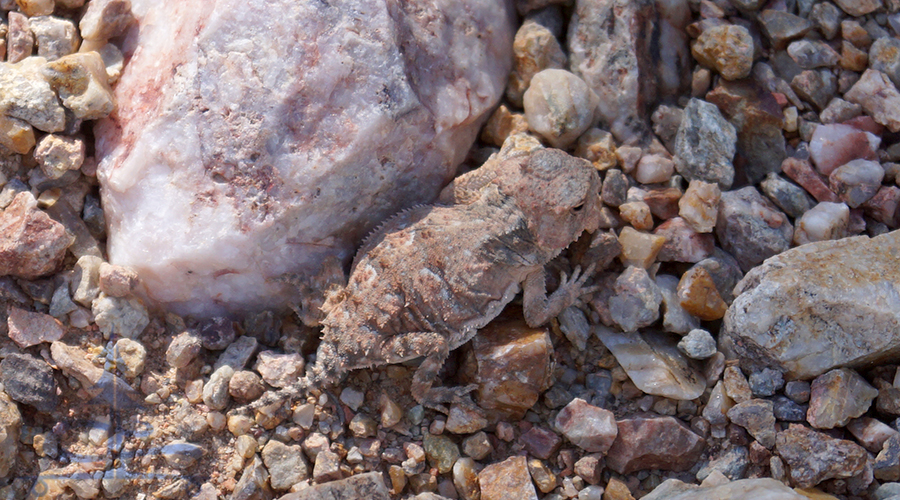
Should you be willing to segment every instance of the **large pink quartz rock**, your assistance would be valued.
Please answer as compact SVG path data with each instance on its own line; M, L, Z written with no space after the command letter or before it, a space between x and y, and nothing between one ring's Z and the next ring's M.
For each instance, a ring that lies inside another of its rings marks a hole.
M503 92L511 61L512 7L504 0L349 0L325 2L314 0L131 0L138 22L126 39L126 53L133 53L115 89L119 109L96 127L99 176L109 229L109 261L137 270L150 298L178 312L201 315L282 306L305 295L283 282L294 274L305 280L318 273L326 257L334 255L346 263L365 234L384 219L409 206L431 201L463 160L482 122Z

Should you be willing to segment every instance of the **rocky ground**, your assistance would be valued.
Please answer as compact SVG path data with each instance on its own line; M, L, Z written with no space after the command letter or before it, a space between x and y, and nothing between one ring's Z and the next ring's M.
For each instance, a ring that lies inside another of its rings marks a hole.
M268 311L242 319L197 320L149 310L137 293L139 279L131 270L105 262L105 223L98 192L91 125L115 107L111 91L124 63L116 38L131 21L125 0L1 0L0 18L0 255L0 498L288 498L548 499L711 498L900 498L900 339L899 258L900 194L900 3L895 0L711 0L662 3L597 0L518 0L522 22L515 39L515 60L504 103L490 116L467 166L542 144L565 149L592 162L603 176L601 230L576 242L554 266L597 263L600 291L540 329L526 327L515 304L450 358L441 375L444 385L475 383L477 408L453 406L446 415L416 405L408 390L414 364L353 372L344 385L291 404L278 404L244 415L234 409L294 380L315 352L318 333L292 315Z

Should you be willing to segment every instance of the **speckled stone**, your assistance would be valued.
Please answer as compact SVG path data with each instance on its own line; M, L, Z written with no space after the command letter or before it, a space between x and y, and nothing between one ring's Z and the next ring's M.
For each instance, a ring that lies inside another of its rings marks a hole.
M524 500L537 500L537 494L528 471L526 458L522 456L515 456L498 463L488 465L477 475L481 488L481 500L502 500L513 498Z
M98 171L109 234L109 262L132 267L142 279L151 298L167 307L208 317L225 311L294 305L311 293L303 291L328 255L349 261L361 238L376 225L407 206L432 201L466 155L482 123L502 95L511 65L513 30L511 4L495 0L414 1L390 3L355 0L348 3L220 0L201 2L131 0L136 22L125 33L127 47L136 47L115 88L117 113L96 125ZM283 280L298 273L301 282L300 291Z

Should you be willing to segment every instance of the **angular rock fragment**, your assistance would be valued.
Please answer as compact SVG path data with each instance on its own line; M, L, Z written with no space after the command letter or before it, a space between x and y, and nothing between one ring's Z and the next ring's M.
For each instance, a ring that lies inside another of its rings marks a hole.
M851 208L857 208L874 196L877 191L881 188L881 184L884 177L884 170L878 162L860 159L851 161L835 169L829 176L829 183L832 191Z
M737 136L735 127L724 118L715 105L698 99L692 99L684 110L684 115L675 140L676 168L679 173L689 180L699 180L718 184L723 190L731 187L734 177L734 167L731 163L735 153Z
M690 224L679 216L663 222L653 232L657 235L662 236L667 239L658 256L659 262L683 262L696 263L708 257L712 254L715 244L714 238L712 234L696 232Z
M813 168L809 161L792 158L787 158L782 165L782 169L785 174L800 185L816 199L821 202L839 202L838 197L830 190L828 186L822 178Z
M835 478L850 478L864 471L868 456L866 450L860 446L850 441L836 439L798 424L791 424L787 430L778 433L776 440L776 451L790 466L791 479L799 486L805 488L811 487L825 480Z
M550 29L540 23L533 20L526 20L516 33L513 44L514 66L506 92L506 96L513 105L521 106L523 96L535 75L545 69L564 69L567 59L557 38Z
M618 431L613 413L609 411L589 404L582 399L576 398L557 414L556 421L556 426L570 442L588 452L606 453L616 437Z
M68 55L51 62L42 68L42 73L59 96L66 108L72 111L77 118L85 120L93 120L104 118L112 112L115 107L115 100L109 84L105 65L99 53L91 51Z
M665 242L665 237L644 233L636 230L629 226L625 226L619 234L618 240L622 247L622 251L619 258L625 266L638 266L646 269L650 267L655 261Z
M819 241L840 239L847 236L850 219L850 209L845 203L838 203L822 202L804 213L801 218L797 220L793 238L794 243L798 245Z
M510 498L526 500L537 500L537 494L528 471L526 459L523 455L509 458L504 461L486 466L478 475L478 479L481 486L481 500L504 500Z
M12 353L6 356L0 364L0 380L3 384L5 392L14 400L31 406L43 413L49 413L55 410L57 405L57 383L53 376L53 371L45 362L27 354Z
M106 40L121 35L135 19L132 13L132 6L130 0L91 0L81 17L79 26L82 37L86 40Z
M770 173L760 184L761 191L777 206L789 216L796 219L812 208L813 204L810 197L803 189L796 185L791 183L774 173Z
M748 29L742 26L726 24L709 28L703 31L691 47L691 53L700 64L714 69L728 80L735 80L745 78L749 75L752 69L754 50L753 40Z
M630 332L649 325L656 321L659 315L659 307L662 301L662 296L656 285L643 268L631 266L615 281L614 295L609 298L609 309L613 321L621 327L623 331Z
M693 316L683 309L677 296L677 289L679 278L671 275L661 274L656 276L656 283L659 288L663 298L663 327L665 331L682 334L685 334L700 326L699 319Z
M852 419L860 416L867 411L875 397L878 396L878 391L856 372L845 367L827 372L813 380L811 388L811 396L807 419L812 426L819 429L829 429L845 426Z
M900 433L888 425L874 418L868 417L862 417L851 420L846 427L849 432L854 436L861 445L871 452L876 453L880 452L888 438L895 436L900 437Z
M732 422L743 427L761 444L767 448L772 448L776 442L776 422L774 414L774 406L771 401L759 399L752 399L738 403L727 411L727 416Z
M37 47L37 55L51 61L72 53L77 49L80 40L74 23L68 20L50 16L42 16L29 19L30 27L35 36Z
M888 76L894 84L896 86L900 85L900 57L900 39L893 37L884 37L874 41L869 50L868 57L869 62L872 69L880 71Z
M462 376L466 383L478 384L475 394L475 399L479 406L487 411L491 418L518 419L536 403L541 393L551 386L552 380L552 360L553 348L547 328L529 328L522 319L508 320L490 322L472 342L472 351L467 352L462 369Z
M16 464L16 458L18 455L18 450L19 436L22 424L22 418L17 406L4 391L0 391L0 476L5 478Z
M12 306L8 307L8 336L23 349L44 342L53 342L59 340L67 331L66 327L59 321L53 317L43 313L29 311Z
M52 133L62 131L65 125L65 113L50 85L41 74L41 69L46 62L43 58L34 57L27 58L16 64L0 63L0 110L7 116L20 119L43 131Z
M730 358L740 358L749 365L775 367L784 371L787 378L812 378L838 366L857 366L880 363L900 354L900 335L895 325L900 321L900 295L897 288L900 278L895 256L900 254L900 232L895 231L871 239L864 236L812 243L795 248L774 257L748 273L735 289L738 296L727 312L720 335L720 346Z
M558 69L547 69L534 75L528 88L524 93L523 102L526 117L530 128L541 136L555 148L565 149L593 124L598 98L582 79L566 70Z
M678 400L691 400L700 396L706 387L706 380L702 373L687 359L679 352L671 335L656 332L636 333L621 333L598 325L594 331L603 344L611 351L634 384L643 392Z
M707 270L701 266L694 266L682 275L677 288L677 295L681 306L684 310L702 320L709 321L720 319L726 313L727 305L721 297L715 283Z
M629 144L648 142L650 129L646 119L648 111L659 98L679 93L689 81L690 57L684 28L690 21L690 12L687 4L682 2L663 4L647 0L578 0L570 22L568 35L570 66L572 72L581 77L600 98L599 116L619 141Z
M76 347L70 346L58 341L51 343L51 353L53 361L64 373L75 378L91 398L90 402L107 405L120 410L128 410L140 406L142 401L139 395L127 382L102 368L95 365L87 359L87 353Z
M178 1L131 0L136 23L126 32L127 47L135 47L115 89L116 113L96 126L98 171L109 234L109 256L112 263L134 268L152 299L179 311L211 316L219 312L295 304L318 288L314 277L328 255L347 262L362 238L377 224L411 205L432 201L466 155L483 119L501 97L510 68L512 39L511 12L508 2L464 0L444 2L318 2L221 0L188 4ZM103 1L102 6L125 2Z
M816 125L809 147L810 157L819 172L824 175L829 175L837 168L853 160L859 159L876 160L880 139L876 135L846 124Z
M784 49L791 40L802 37L813 28L812 23L808 20L785 11L770 9L766 9L761 12L758 17L763 34L768 38L772 47L778 50Z
M693 432L676 418L651 415L622 420L618 421L618 436L606 456L607 467L621 474L628 474L639 470L656 469L679 471L690 469L700 457L706 445L705 440Z
M72 244L73 239L61 224L53 220L45 213L37 208L37 202L30 193L19 193L0 215L0 276L11 275L26 279L34 279L54 271L60 264L68 247Z
M732 254L745 272L772 256L780 253L789 248L793 233L793 228L785 215L776 208L769 200L764 198L752 185L736 191L729 191L722 194L716 227L716 233L725 250Z
M879 124L883 125L893 132L900 132L900 92L885 74L875 69L867 69L859 80L844 96L847 100L861 105L868 115L872 116Z
M390 500L391 498L380 472L370 472L352 476L348 478L311 486L300 491L281 496L279 500L307 500L330 499L353 499Z

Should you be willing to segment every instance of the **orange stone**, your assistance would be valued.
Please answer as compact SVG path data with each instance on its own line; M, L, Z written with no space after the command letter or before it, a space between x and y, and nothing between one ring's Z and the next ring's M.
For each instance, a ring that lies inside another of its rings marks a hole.
M677 287L677 295L681 305L686 311L702 320L709 321L721 319L727 310L727 305L720 295L713 280L705 268L698 266L694 266L683 275Z
M537 500L537 495L528 470L525 456L515 456L498 463L489 465L479 473L479 482L481 486L481 500L505 500L509 499L526 500Z

